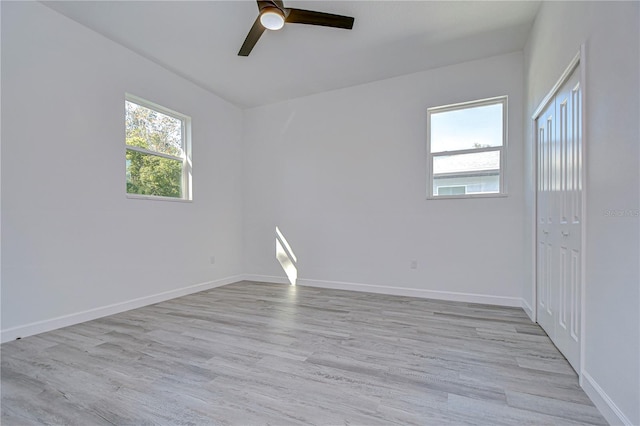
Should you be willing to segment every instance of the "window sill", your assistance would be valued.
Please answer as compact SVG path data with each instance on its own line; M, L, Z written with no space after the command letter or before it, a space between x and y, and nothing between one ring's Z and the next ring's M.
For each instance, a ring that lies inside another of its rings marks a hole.
M162 201L177 202L188 203L192 203L194 200L180 198L170 197L156 196L146 195L130 194L126 194L126 198L131 199L141 200Z
M478 194L470 195L472 194L458 195L454 195L432 196L427 196L427 200L451 199L466 199L489 198L504 198L508 197L508 193L489 193L487 194Z

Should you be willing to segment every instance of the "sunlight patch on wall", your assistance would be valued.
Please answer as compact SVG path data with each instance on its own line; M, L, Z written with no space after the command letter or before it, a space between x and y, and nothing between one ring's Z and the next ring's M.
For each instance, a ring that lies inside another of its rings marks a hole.
M278 227L276 227L276 236L275 240L276 252L276 257L288 278L292 286L296 286L297 276L297 268L295 264L297 259L287 240L284 237Z

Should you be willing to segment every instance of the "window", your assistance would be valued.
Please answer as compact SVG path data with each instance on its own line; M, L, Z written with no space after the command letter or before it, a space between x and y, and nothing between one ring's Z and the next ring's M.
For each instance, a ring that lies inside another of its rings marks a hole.
M429 108L427 112L428 130L427 142L428 178L428 198L459 198L495 196L506 193L504 182L506 136L507 96L440 107Z
M191 200L190 182L191 178L189 148L190 118L131 95L125 95L126 184L126 192L130 198L143 198Z

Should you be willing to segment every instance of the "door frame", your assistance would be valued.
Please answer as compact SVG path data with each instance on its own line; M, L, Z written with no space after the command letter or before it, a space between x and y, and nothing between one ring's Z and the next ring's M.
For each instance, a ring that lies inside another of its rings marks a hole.
M581 181L582 185L581 204L581 247L580 318L580 358L579 385L583 385L583 378L585 355L586 283L586 249L587 235L586 231L587 215L587 188L586 181L588 138L586 127L587 108L586 71L586 44L581 44L580 49L570 62L556 82L536 108L531 118L531 130L533 146L533 156L532 154L534 191L532 239L533 280L532 293L532 320L537 323L537 316L538 302L537 298L538 290L538 273L537 269L538 263L537 253L538 205L538 151L537 147L538 139L536 122L540 115L562 86L569 78L577 67L580 66L580 83L582 91L581 107L582 111L581 124L582 137L581 158Z

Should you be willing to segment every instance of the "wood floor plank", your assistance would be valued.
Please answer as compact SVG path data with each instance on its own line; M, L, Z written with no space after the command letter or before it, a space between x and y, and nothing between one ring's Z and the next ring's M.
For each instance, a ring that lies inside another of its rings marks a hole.
M157 425L334 425L390 425L607 424L579 386L576 374L540 328L531 322L521 309L265 283L240 282L1 345L1 420L3 425Z

